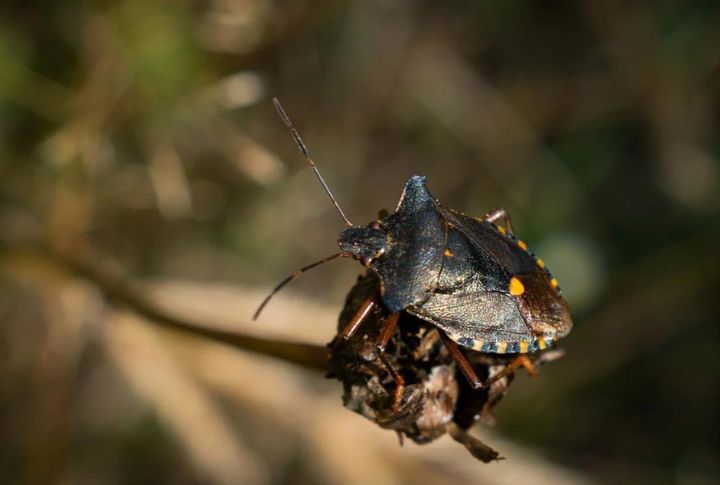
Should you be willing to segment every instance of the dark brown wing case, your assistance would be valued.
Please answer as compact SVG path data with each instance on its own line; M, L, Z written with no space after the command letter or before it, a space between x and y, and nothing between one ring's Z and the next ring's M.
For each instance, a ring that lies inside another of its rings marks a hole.
M568 307L556 286L556 282L544 267L544 263L533 255L524 243L508 233L503 233L492 223L474 219L441 207L441 215L448 228L447 243L438 285L432 295L422 304L410 307L406 310L434 324L447 332L452 339L461 345L484 352L507 353L524 353L544 348L568 333L572 325Z

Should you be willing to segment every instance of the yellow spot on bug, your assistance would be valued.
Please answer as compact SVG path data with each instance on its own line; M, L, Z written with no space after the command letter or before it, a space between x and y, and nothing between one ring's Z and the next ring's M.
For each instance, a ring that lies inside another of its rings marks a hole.
M524 286L520 280L516 277L512 277L510 281L508 289L511 295L515 296L519 296L523 294L525 290Z
M506 232L505 228L501 226L497 226L498 231L505 236Z
M482 340L475 340L473 347L474 350L481 351L483 346L485 342Z
M537 266L542 269L545 267L545 264L543 260L538 258L536 262Z
M520 344L520 353L527 353L529 348L529 343L526 341L521 341Z
M498 342L496 345L496 353L505 353L507 348L508 344L507 342Z
M453 257L454 255L454 253L448 248L446 248L444 252L444 255L447 257Z
M538 345L541 350L544 350L547 346L546 342L544 338L540 337L539 339L538 337Z
M527 245L524 241L520 240L518 240L518 243L517 243L520 248L525 251L527 250Z
M558 284L558 283L557 279L553 278L552 280L551 278L550 284L552 288L557 288Z

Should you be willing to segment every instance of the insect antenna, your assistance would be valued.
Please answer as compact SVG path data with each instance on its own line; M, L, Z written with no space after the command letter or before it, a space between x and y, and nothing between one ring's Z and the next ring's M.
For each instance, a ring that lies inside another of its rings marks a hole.
M265 307L274 295L282 289L285 285L298 278L303 273L315 267L330 261L343 255L345 253L339 252L334 254L299 269L294 272L275 286L259 306L253 316L252 320L256 320Z
M274 97L272 100L277 111L282 120L290 132L294 140L308 165L311 167L333 204L347 225L352 227L353 225L344 213L318 169L315 163L311 157L308 149L283 108L278 99Z

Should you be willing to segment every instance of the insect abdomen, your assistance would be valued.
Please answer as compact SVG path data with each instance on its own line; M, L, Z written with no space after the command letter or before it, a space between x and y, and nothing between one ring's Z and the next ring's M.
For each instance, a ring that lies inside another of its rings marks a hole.
M554 342L552 338L546 337L538 337L531 341L506 341L492 342L469 338L450 334L450 338L462 346L484 353L505 354L520 354L529 353L549 348Z

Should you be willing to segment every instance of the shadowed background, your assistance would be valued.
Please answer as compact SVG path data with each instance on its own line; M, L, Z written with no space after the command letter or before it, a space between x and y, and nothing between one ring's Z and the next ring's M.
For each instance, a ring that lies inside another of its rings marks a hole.
M720 472L720 366L717 286L720 190L720 7L714 2L356 2L184 1L130 0L121 2L3 2L0 19L0 474L7 483L513 483L532 477L537 483L712 483ZM398 447L396 437L340 407L340 384L291 364L153 326L145 313L127 310L98 279L72 265L77 259L126 281L170 315L201 321L212 327L275 339L322 344L331 340L343 299L362 268L348 261L332 262L307 274L273 302L257 323L249 318L269 287L294 269L336 251L336 234L344 225L301 158L269 101L279 96L352 222L365 224L396 204L404 182L411 174L426 174L431 192L446 205L479 217L498 205L510 211L516 231L556 274L575 315L576 329L561 345L568 353L533 380L521 374L497 409L497 426L474 431L509 459L483 466L447 437L432 445Z

